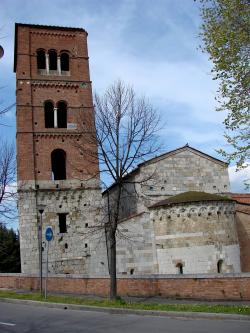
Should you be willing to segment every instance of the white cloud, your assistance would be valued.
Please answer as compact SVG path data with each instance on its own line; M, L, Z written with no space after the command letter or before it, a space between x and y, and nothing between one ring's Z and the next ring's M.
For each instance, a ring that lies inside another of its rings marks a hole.
M228 168L229 176L231 184L231 192L247 192L246 187L244 184L247 180L250 181L250 163L248 163L246 168L236 171L236 166L231 166Z

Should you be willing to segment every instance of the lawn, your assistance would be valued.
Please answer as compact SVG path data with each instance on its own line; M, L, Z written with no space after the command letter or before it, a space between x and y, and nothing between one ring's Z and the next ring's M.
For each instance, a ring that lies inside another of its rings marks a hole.
M235 314L250 315L250 306L245 305L232 305L210 304L165 304L143 303L126 301L122 299L119 299L115 301L112 301L108 299L99 300L80 297L74 296L52 295L48 295L46 300L38 293L19 293L12 291L0 290L0 298L7 298L24 300L28 300L48 302L55 303L72 304L81 305L102 307L109 308L122 308L140 310L172 311L187 312L220 313Z

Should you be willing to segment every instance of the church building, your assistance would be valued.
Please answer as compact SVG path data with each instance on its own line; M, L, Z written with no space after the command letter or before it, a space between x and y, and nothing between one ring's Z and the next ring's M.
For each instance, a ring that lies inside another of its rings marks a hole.
M22 273L37 274L39 270L39 260L45 262L46 244L44 237L44 231L47 226L52 227L54 238L50 243L49 256L49 272L55 274L84 274L90 276L103 276L108 274L108 262L104 231L90 232L103 221L107 191L102 194L100 185L97 146L92 142L93 161L86 157L76 145L80 142L89 143L89 131L82 131L82 126L86 121L94 124L94 114L87 44L87 32L81 28L71 28L17 23L15 27L15 51L14 70L16 74L17 165L19 223ZM121 221L119 225L119 233L125 236L117 240L117 271L120 275L219 273L241 272L240 250L235 215L235 201L229 197L230 187L227 164L187 145L142 163L126 177L130 180L123 192L121 206ZM115 186L111 186L108 191L115 194ZM40 250L39 237L42 237L42 249Z

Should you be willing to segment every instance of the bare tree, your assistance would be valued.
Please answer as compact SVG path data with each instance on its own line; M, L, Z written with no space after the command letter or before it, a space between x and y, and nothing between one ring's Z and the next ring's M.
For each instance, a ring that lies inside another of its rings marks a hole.
M0 142L0 222L2 223L6 222L7 219L11 219L15 217L16 213L16 205L15 201L16 195L15 180L16 182L15 175L15 152L14 145L7 142Z
M112 188L106 188L107 200L105 204L106 213L102 227L105 231L109 262L110 284L110 298L113 299L117 297L116 264L116 240L120 215L120 209L122 192L126 190L125 185L128 181L127 174L139 163L148 158L153 156L160 148L157 133L159 129L159 117L153 107L149 104L145 98L138 98L133 88L124 84L122 81L117 81L107 89L103 96L95 94L94 98L95 104L95 124L91 115L86 113L80 123L82 124L82 139L76 143L81 152L92 162L95 164L99 162L100 172L104 174L103 178L113 183ZM98 150L98 155L96 149L96 145Z

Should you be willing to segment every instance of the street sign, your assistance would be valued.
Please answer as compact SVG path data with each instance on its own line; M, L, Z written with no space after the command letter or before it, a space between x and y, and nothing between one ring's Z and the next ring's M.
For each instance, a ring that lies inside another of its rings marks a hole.
M53 238L53 229L50 227L46 227L45 236L45 237L48 242L52 240Z

